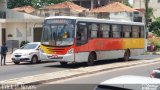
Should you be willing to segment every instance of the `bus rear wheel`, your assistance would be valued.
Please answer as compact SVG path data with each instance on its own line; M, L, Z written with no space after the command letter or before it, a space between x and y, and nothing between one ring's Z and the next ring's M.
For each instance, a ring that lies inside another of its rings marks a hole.
M67 65L67 62L61 62L59 63L63 66Z
M130 56L130 51L128 50L126 50L124 54L123 61L128 61Z
M94 53L90 53L90 56L89 54L87 65L89 66L93 66L94 64L94 60L96 60L96 55Z

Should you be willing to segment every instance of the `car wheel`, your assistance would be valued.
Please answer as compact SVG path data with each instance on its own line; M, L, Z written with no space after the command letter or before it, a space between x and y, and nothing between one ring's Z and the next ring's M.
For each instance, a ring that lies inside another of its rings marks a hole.
M89 66L93 66L94 64L94 60L96 60L96 55L94 53L90 53L90 56L89 54L87 65Z
M21 63L19 62L14 62L14 64L18 65L19 64Z
M67 65L67 62L61 62L59 63L63 66Z
M38 57L37 56L33 56L31 60L31 64L35 64L38 63Z

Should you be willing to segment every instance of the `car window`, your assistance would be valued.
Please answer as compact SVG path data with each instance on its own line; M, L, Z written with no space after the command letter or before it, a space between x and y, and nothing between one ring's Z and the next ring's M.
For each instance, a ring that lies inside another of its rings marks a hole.
M25 46L20 49L35 49L36 48L38 44L26 44Z

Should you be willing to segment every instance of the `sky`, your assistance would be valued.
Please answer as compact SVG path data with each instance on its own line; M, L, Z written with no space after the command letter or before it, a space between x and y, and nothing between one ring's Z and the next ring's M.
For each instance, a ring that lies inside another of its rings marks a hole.
M129 0L129 2L132 6L133 3L133 0Z

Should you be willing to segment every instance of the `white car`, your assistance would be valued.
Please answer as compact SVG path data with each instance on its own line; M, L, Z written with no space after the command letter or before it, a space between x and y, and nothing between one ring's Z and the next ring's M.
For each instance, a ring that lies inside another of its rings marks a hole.
M15 50L12 55L12 60L15 64L19 64L21 62L29 62L34 64L40 62L40 51L39 53L40 42L31 42L33 43L28 43L20 48L20 49Z
M97 86L95 89L96 90L160 90L160 79L153 78L141 76L129 75L123 75L125 76L121 76L110 79L103 82L98 85Z

